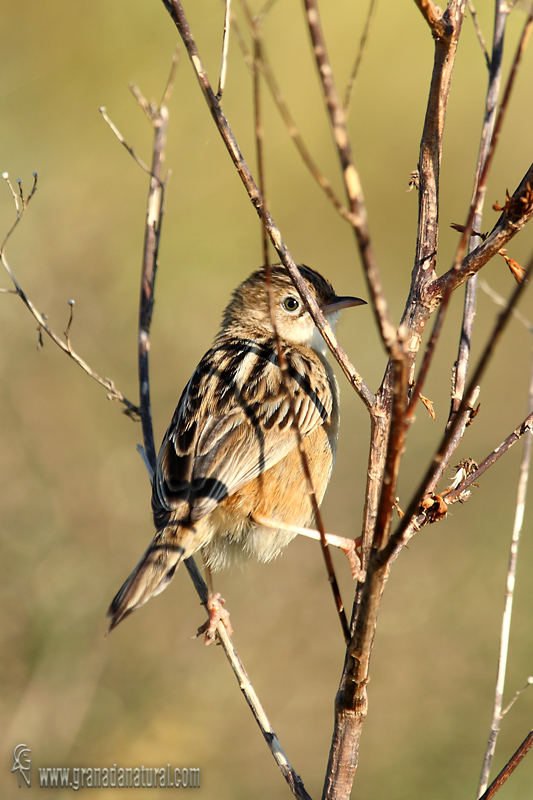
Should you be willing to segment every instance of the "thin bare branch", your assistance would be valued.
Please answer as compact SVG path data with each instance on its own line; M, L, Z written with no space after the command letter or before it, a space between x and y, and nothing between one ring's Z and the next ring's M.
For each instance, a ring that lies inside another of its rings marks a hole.
M166 86L161 100L159 105L159 109L167 105L174 87L177 70L179 64L180 50L180 45L179 42L176 46L170 71Z
M427 288L428 302L437 304L444 295L448 287L452 285L456 288L477 272L506 246L511 239L528 223L533 215L533 163L527 171L520 184L507 202L503 212L492 230L482 243L467 255L463 260L458 269L453 268L437 279Z
M150 396L149 363L149 340L154 301L155 282L158 265L158 256L164 207L166 181L161 178L166 146L168 123L168 109L163 105L156 114L154 110L151 115L151 122L154 132L150 183L147 204L143 253L139 310L138 365L140 402L144 447L147 459L154 467L156 460L156 453L153 435Z
M450 504L460 500L463 494L471 485L476 483L483 473L487 470L527 433L533 433L533 414L529 414L512 433L481 462L476 469L469 474L460 485L446 494L445 501Z
M311 503L316 524L320 534L320 539L323 556L329 581L332 589L335 605L342 629L345 642L348 643L350 636L349 628L343 603L326 537L326 533L314 487L307 457L297 417L293 395L290 387L291 381L286 359L283 352L275 318L274 298L272 290L270 270L267 268L266 272L271 320L275 336L278 361L288 401L290 406L292 419L303 470L305 476L307 492Z
M399 471L400 460L404 450L407 427L408 363L407 357L393 361L393 367L395 374L393 380L393 400L391 412L390 432L385 461L382 484L372 544L373 548L380 549L387 541L392 520L392 511L395 501L397 480Z
M229 43L231 19L231 0L225 0L225 6L223 34L222 57L218 88L216 96L220 102L225 86L227 71L227 66Z
M471 203L475 208L472 224L472 231L481 231L486 184L478 190L480 180L490 149L496 121L496 112L501 83L504 37L508 12L505 3L495 2L495 19L492 50L492 57L489 61L489 80L485 104L485 112ZM475 315L477 292L477 276L472 276L466 284L462 324L452 390L449 419L456 413L464 392L470 355ZM478 236L474 234L470 237L469 250L473 250L478 242Z
M533 676L529 676L527 681L525 685L516 691L514 696L504 709L502 711L502 718L509 712L516 702L522 693L533 685Z
M253 85L254 129L255 135L257 164L259 181L259 189L265 208L267 208L264 162L264 151L263 147L264 135L261 112L261 95L260 66L262 58L261 27L260 22L255 18L252 27L254 39ZM264 214L260 220L261 226L261 242L263 257L263 263L266 267L269 263L269 238ZM271 291L270 283L268 283L270 295Z
M308 170L321 188L332 205L342 217L352 224L355 219L348 209L343 205L337 196L330 182L318 166L302 137L294 119L291 114L280 88L266 54L264 46L262 46L259 67L263 75L289 135ZM248 49L236 20L232 19L232 23L234 32L245 61L253 76L254 66L254 60ZM241 0L249 25L253 29L253 16L247 0Z
M520 746L490 786L478 800L490 800L508 779L525 756L529 751L533 745L533 729L524 740Z
M13 198L15 206L16 216L15 221L6 234L0 248L0 253L4 253L8 241L20 222L29 204L37 189L38 173L34 171L33 176L34 180L32 188L26 199L23 195L22 180L17 181L19 190L20 191L16 192L7 172L3 172L1 177L5 181L9 188Z
M103 118L117 138L136 162L146 173L152 177L154 177L151 172L150 168L138 157L132 147L128 145L121 133L108 116L105 107L100 107L99 110Z
M503 39L507 14L498 11L499 5L497 3L496 20L494 35L492 65L485 107L485 116L481 139L473 191L471 210L475 208L472 224L473 231L480 229L482 210L485 193L484 187L479 188L479 183L489 151L496 115L496 111L501 75L501 61L503 50ZM476 276L471 277L466 288L458 357L454 374L450 417L455 414L463 395L470 352L470 345L475 315L477 284ZM412 395L409 410L409 419L413 418L415 409L432 361L436 345L440 337L451 292L444 294L444 300L439 309ZM419 239L425 248L433 246L436 257L436 228L434 228L434 240L428 239L424 223L424 204L421 200ZM435 160L424 158L425 149L421 148L422 176L427 176L428 167ZM436 208L438 212L438 199L437 182L432 179L427 187L435 198ZM430 143L437 133L440 142L442 138L442 126L437 126L433 135L429 130L425 133ZM428 109L427 119L438 118L437 113L430 114ZM471 236L471 250L476 236ZM433 214L431 210L428 220L433 221ZM424 257L421 252L419 261ZM440 151L438 162L440 166Z
M512 65L486 156L480 172L474 199L471 204L466 225L457 250L452 268L426 288L428 299L445 304L451 292L477 271L523 227L533 214L533 204L531 196L531 186L533 182L532 166L512 198L517 202L508 209L512 212L511 226L504 224L504 217L508 216L506 210L487 239L469 255L463 258L473 226L479 199L486 190L486 183L509 103L518 70L533 24L533 8L531 8L525 23ZM490 248L497 242L501 242L494 253Z
M482 795L488 785L491 767L501 723L503 716L503 697L505 682L515 584L518 553L523 522L531 458L532 438L531 434L525 437L519 477L514 523L511 540L501 632L497 674L490 736L484 758L478 789L478 797ZM533 415L533 348L532 350L529 390L528 407L529 414Z
M224 625L218 622L217 631L240 687L279 768L283 776L287 782L294 796L300 800L311 800L300 777L296 773L292 767L265 713Z
M343 179L351 213L353 217L353 226L367 284L372 300L372 306L380 334L387 351L391 357L401 357L401 349L396 338L396 329L392 322L385 297L369 232L366 207L359 175L354 163L344 110L338 96L331 66L328 56L317 4L317 0L304 0L304 4L311 41L334 139L341 166Z
M484 280L480 280L479 285L482 290L498 305L502 307L506 307L506 300L498 293ZM531 333L533 333L533 325L521 312L516 309L513 309L513 316Z
M436 38L432 76L419 152L418 173L419 188L418 195L418 223L417 244L409 297L402 320L404 324L408 322L426 286L436 278L436 267L438 236L439 206L439 185L443 135L452 76L464 12L464 0L459 0L450 4L443 17L439 17L440 23L447 34ZM424 326L428 316L424 313L420 321ZM427 8L428 13L434 7L431 2Z
M343 107L347 117L348 114L350 101L359 70L370 31L370 27L377 2L377 0L370 0L369 6L362 35L360 41L358 50L351 73L348 80L345 92Z
M487 48L480 26L478 22L477 13L473 4L471 0L467 0L468 9L472 18L477 37L481 47L487 66L490 72L491 64L491 60Z
M48 324L45 315L38 311L33 303L22 288L8 262L5 253L5 247L9 238L20 222L35 191L36 185L36 174L34 186L30 194L22 203L21 211L17 204L17 220L6 236L0 250L0 258L15 287L15 291L39 325L39 330L45 332L53 342L75 362L88 375L106 389L108 399L120 401L125 407L125 413L133 419L139 418L140 414L139 408L128 400L115 386L112 380L100 376L73 350L69 339L73 307L73 301L69 301L70 317L65 334L66 340L61 339ZM10 187L16 202L16 196Z

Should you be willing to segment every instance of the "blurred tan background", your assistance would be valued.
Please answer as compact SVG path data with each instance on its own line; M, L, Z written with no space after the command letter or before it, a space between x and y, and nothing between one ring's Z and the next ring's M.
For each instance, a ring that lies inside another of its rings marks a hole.
M185 570L180 570L171 587L104 639L106 607L152 537L149 481L136 449L142 430L48 340L38 352L36 324L16 296L1 294L0 303L1 702L2 736L0 783L2 797L20 796L11 768L13 747L22 741L32 749L33 766L200 766L203 797L209 800L290 796L262 740L221 651L190 638L204 617ZM95 0L89 6L62 0L42 4L8 3L2 11L0 169L30 188L33 170L39 173L39 189L22 224L8 245L8 260L28 295L60 335L68 322L68 299L76 299L72 345L96 370L137 403L136 360L137 308L147 180L104 123L97 109L102 106L143 159L150 160L150 130L126 85L133 80L148 97L161 97L178 35L161 2ZM381 611L371 668L370 704L353 798L473 798L489 728L508 549L521 451L518 445L483 478L467 506L455 506L445 521L418 535L394 566ZM231 290L261 262L259 224L201 97L186 56L182 57L172 98L166 166L173 171L167 197L151 345L152 400L156 441L160 441L186 380L213 337ZM279 561L222 574L215 580L231 611L237 648L289 757L313 798L320 795L332 729L334 697L342 669L343 647L318 544L295 540ZM432 61L432 38L414 4L380 1L352 103L349 124L368 205L372 234L394 319L398 321L406 297L415 244L417 197L405 192L416 163ZM352 235L305 171L265 92L266 169L270 208L295 258L327 274L339 293L366 294ZM464 221L471 192L487 72L471 20L466 20L457 58L444 143L439 271L448 269L458 237L447 224ZM340 192L337 166L299 4L277 0L265 24L265 42L280 84L309 147ZM531 342L527 330L513 320L482 389L482 409L457 455L482 460L526 415ZM354 537L360 530L369 426L363 406L344 383L338 464L323 507L327 529ZM409 439L399 491L402 506L422 474L447 416L450 372L456 350L462 291L454 299L426 394L435 402L436 423L421 410ZM489 185L484 230L498 218L490 206L515 188L532 160L531 50L524 59ZM520 559L507 691L509 699L533 671L531 508L527 508ZM367 3L324 2L323 21L339 86L343 90L362 30ZM340 328L341 342L373 391L378 386L386 363L369 310L348 311ZM249 164L255 169L250 78L232 38L224 107ZM211 80L216 84L220 55L222 11L220 3L197 0L185 7ZM505 719L495 762L497 771L533 725L533 694L529 690ZM520 800L532 797L533 763L531 754L498 797ZM498 310L481 292L473 350L478 353ZM485 280L506 297L515 286L502 259L484 269ZM0 230L6 233L15 218L12 198L4 182L0 186ZM509 246L509 256L525 263L533 246L531 227ZM507 68L526 14L520 7L511 16L505 61ZM492 2L479 0L479 17L486 39L492 38ZM347 565L340 556L336 561L344 598L350 603L352 586ZM533 320L531 295L522 300L521 311Z

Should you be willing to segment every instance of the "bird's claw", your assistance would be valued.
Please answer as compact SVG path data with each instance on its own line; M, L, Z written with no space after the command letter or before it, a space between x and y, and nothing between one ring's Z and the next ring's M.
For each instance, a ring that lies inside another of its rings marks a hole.
M205 633L205 644L210 645L216 638L216 631L218 623L222 622L226 629L229 636L233 633L230 621L230 613L224 608L225 600L218 592L209 595L207 602L207 609L209 613L209 618L203 625L199 627L195 637L198 637Z

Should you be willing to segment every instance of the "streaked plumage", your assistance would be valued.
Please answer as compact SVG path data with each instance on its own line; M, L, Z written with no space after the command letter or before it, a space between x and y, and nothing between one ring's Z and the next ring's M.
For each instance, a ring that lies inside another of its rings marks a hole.
M278 530L255 523L254 516L303 527L313 520L290 405L278 361L276 342L270 315L264 269L259 269L237 288L224 314L221 329L212 346L200 362L181 397L161 447L152 486L152 508L157 533L144 556L111 603L109 631L134 610L166 587L180 561L201 549L208 564L214 571L242 556L254 555L263 562L275 558L296 534L282 528ZM277 329L289 373L290 391L317 498L321 502L328 483L335 455L338 431L338 386L325 354L327 348L283 266L277 265L270 268ZM300 271L333 325L341 308L365 302L354 298L337 298L330 283L312 269L301 266Z

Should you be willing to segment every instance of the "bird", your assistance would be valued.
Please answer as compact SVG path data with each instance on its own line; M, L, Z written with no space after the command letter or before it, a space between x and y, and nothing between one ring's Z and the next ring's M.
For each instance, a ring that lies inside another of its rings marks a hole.
M327 346L285 267L280 263L259 268L238 286L223 314L221 327L210 349L204 355L183 392L161 445L152 482L152 510L156 533L146 552L110 604L108 633L135 610L166 588L181 561L201 551L208 574L252 556L265 563L275 558L298 533L321 538L310 526L314 515L300 448L304 451L317 503L321 503L328 484L336 454L339 424L339 388L326 354ZM359 297L337 296L330 282L314 269L301 264L297 267L321 310L334 329L341 309L366 304ZM213 591L209 581L209 622L199 630L206 630L206 641L212 640L219 618L232 630L222 597ZM349 542L343 549L349 551L354 542L329 535L330 543Z

